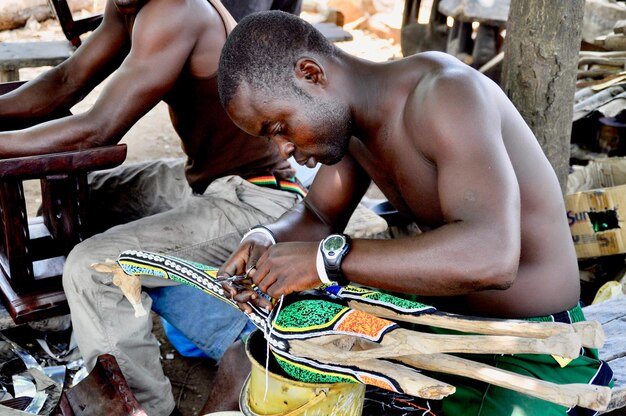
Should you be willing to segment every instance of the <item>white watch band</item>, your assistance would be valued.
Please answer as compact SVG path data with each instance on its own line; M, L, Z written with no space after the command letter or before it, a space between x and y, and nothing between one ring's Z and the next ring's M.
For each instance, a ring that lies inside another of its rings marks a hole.
M322 239L318 247L316 261L316 267L319 279L323 284L332 285L335 283L330 281L326 272L321 248L323 243L324 239Z
M263 227L257 227L250 230L246 233L244 235L241 240L242 243L248 236L255 234L262 234L269 238L273 246L276 242L275 239L272 233L267 229Z

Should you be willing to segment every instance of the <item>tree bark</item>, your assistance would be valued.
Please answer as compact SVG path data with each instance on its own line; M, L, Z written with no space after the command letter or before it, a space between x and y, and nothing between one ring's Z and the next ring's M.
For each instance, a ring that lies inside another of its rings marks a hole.
M584 12L585 0L512 0L509 13L502 78L502 87L519 111L535 135L554 169L564 194L569 170L570 141L577 65L580 46Z

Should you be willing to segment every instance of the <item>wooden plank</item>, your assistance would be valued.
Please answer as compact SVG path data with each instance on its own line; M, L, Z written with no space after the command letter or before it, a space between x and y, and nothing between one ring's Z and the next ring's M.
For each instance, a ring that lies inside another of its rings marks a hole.
M344 30L340 27L333 23L322 22L314 24L314 27L322 33L329 41L333 42L350 41L354 39L351 33Z
M69 309L62 286L60 276L57 278L49 278L42 282L38 283L38 287L41 287L41 291L19 295L12 289L4 274L0 273L0 296L4 305L16 324L21 324L50 317L69 313Z
M464 22L472 22L476 21L482 24L487 24L500 27L504 27L508 19L510 0L501 0L493 2L486 2L478 0L441 0L438 7L439 12L445 15Z
M18 69L24 67L53 66L62 62L71 56L75 49L68 41L51 41L45 42L41 42L4 42L0 43L0 69L5 70Z
M593 43L605 49L613 51L622 51L626 50L626 37L622 34L608 34L610 35L601 36L595 39Z
M600 358L606 361L614 372L614 379L615 385L612 391L611 401L606 411L610 411L626 407L626 296L614 299L595 305L591 305L583 309L587 320L595 320L601 323L605 332L606 339L605 344L599 351Z
M617 33L625 34L626 26L626 20L619 20L615 25L613 29L614 33L619 34Z

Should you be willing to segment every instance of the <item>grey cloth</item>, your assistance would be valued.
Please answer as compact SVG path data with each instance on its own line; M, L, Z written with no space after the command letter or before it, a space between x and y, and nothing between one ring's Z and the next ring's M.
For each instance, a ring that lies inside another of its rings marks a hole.
M238 22L247 15L255 12L269 10L281 10L298 16L300 14L302 6L302 0L221 0L222 4L226 7L236 21Z
M136 249L168 254L210 265L220 266L238 246L243 234L253 225L272 222L300 199L295 193L256 186L237 176L224 177L213 182L203 195L194 195L184 179L183 160L169 160L122 166L115 169L90 175L91 205L100 229L113 227L78 244L68 256L64 270L63 283L70 307L76 340L89 369L93 368L98 355L108 353L115 356L134 394L150 416L168 415L175 408L169 380L164 375L160 362L158 342L152 333L152 321L149 315L135 318L133 307L118 287L113 284L111 275L94 271L90 266L94 263L116 258L123 250ZM149 277L142 280L143 286L151 288L175 285L173 281ZM234 333L242 330L246 322L245 314L231 328ZM151 309L152 299L143 291L141 298L146 311ZM207 322L211 323L211 311L206 311ZM222 303L224 308L231 307Z

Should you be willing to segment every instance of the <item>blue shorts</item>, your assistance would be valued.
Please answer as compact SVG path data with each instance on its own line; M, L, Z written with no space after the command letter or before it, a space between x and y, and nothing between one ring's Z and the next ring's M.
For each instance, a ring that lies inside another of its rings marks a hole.
M145 289L153 301L152 310L165 320L166 334L178 351L187 356L204 356L217 362L232 343L246 336L256 328L244 313L221 300L202 291L187 285L167 286L151 289ZM195 350L184 341L193 343L201 352Z

